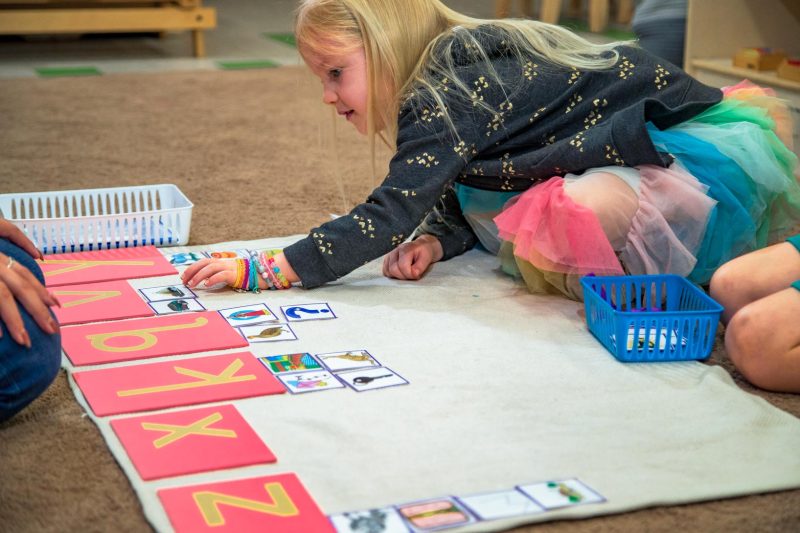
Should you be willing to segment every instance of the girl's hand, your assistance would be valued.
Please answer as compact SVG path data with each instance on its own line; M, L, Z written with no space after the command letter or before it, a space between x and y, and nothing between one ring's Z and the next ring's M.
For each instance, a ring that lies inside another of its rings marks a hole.
M387 277L404 280L416 280L421 278L430 265L440 260L444 256L441 244L436 237L429 235L423 235L413 241L402 244L385 256L383 267L383 274Z
M19 344L31 348L31 341L19 311L18 304L23 306L42 330L50 335L59 331L58 325L49 312L48 306L61 305L55 297L51 295L29 270L5 254L0 253L0 318L15 341Z
M181 276L182 283L190 288L194 288L203 282L205 288L212 287L221 284L231 285L236 281L237 269L237 264L235 260L231 260L211 258L209 259L203 259L193 264L188 266Z

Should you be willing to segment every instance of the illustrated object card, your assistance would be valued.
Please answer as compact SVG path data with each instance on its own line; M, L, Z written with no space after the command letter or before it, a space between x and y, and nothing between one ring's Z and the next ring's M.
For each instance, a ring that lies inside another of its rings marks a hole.
M336 374L339 379L358 392L402 385L407 385L408 381L386 367L376 367L340 372Z
M188 299L177 299L154 302L149 304L159 315L168 314L203 311L207 309L196 299L190 298Z
M52 308L59 322L63 326L83 323L153 316L154 312L142 299L136 291L125 281L115 281L55 287L51 292L61 301L62 306Z
M112 427L143 480L148 480L251 465L277 462L275 457L233 405L221 405L195 409L117 419L110 422Z
M277 475L242 479L231 481L164 489L157 492L172 525L176 533L261 531L273 533L296 533L301 532L336 533L333 527L294 473Z
M142 288L139 290L149 302L154 302L178 299L197 298L197 294L187 287L178 284L172 285Z
M318 361L309 353L295 353L291 354L286 354L263 357L259 360L275 374L313 370L319 370L323 368Z
M277 318L267 305L260 303L258 304L222 309L218 311L228 323L235 327L239 327L267 322L278 322Z
M160 276L177 274L177 271L154 246L144 246L131 248L49 255L43 260L38 261L44 275L47 287L77 284Z
M165 362L141 364L113 368L74 372L72 376L95 414L101 416L161 409L236 399L285 393L285 387L248 352L236 353Z
M206 312L166 315L150 318L125 320L65 327L61 329L62 347L68 358L76 366L114 362L196 352L246 347L248 343L217 312Z
M365 368L381 366L379 362L366 350L352 350L350 351L345 351L317 354L317 358L330 370L334 372L359 368Z
M410 525L413 531L433 531L467 525L476 521L455 499L447 497L436 499L409 503L397 506L398 511Z
M365 532L374 533L409 533L410 530L395 508L387 507L388 508L374 509L365 511L353 512L331 515L330 520L338 533L361 533Z
M577 479L558 480L525 485L516 487L521 491L533 499L547 510L570 506L594 503L602 503L606 499Z
M287 321L301 321L327 319L337 318L327 303L312 303L310 304L295 305L285 306L281 306L281 310Z
M290 340L297 340L295 333L289 325L284 323L276 323L274 324L268 324L242 327L238 329L247 341L251 343L257 343L272 342Z
M491 493L477 494L465 496L458 496L456 499L466 506L476 516L482 520L493 520L518 516L542 513L544 509L530 498L517 490L506 490Z
M249 259L250 255L249 250L245 249L236 249L238 250L220 251L207 251L203 253L208 257L214 259L236 259L240 258L245 259Z
M286 387L290 393L295 394L313 392L338 388L344 388L344 385L332 374L326 371L323 370L319 371L314 371L286 374L278 374L277 377Z
M167 254L166 257L170 264L177 266L187 266L207 257L206 255L201 252L183 252L179 253L175 253Z

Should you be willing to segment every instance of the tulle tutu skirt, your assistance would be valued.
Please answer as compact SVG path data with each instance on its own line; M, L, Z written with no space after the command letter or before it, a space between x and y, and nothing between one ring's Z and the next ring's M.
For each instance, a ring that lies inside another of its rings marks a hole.
M791 123L785 105L766 90L746 82L724 90L723 101L690 120L662 131L648 123L648 132L657 150L671 154L675 161L668 169L648 164L629 169L614 167L589 171L580 176L554 177L510 199L459 185L457 189L463 212L485 247L502 256L504 270L523 277L533 292L558 292L580 299L579 276L587 275L676 273L704 285L723 262L783 238L800 222L800 187L794 173L798 159L791 151ZM620 175L609 180L608 173Z

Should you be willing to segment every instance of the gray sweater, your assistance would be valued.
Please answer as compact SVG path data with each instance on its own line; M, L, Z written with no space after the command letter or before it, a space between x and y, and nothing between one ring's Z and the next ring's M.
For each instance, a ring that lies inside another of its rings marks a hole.
M468 99L455 97L450 80L442 79L438 91L443 96L459 134L454 138L438 110L422 92L412 94L400 110L396 152L390 163L389 174L370 196L346 215L313 229L307 237L284 249L287 258L307 289L336 279L385 254L406 240L424 220L425 231L438 237L444 249L444 260L462 253L475 245L476 239L462 215L451 185L455 182L492 191L522 191L553 176L608 165L671 164L671 156L657 151L645 130L647 121L663 129L687 120L722 100L721 90L701 84L676 67L635 47L619 47L620 59L613 68L601 71L582 71L556 66L535 58L521 63L509 53L501 34L487 25L472 31L485 48L504 86L495 83L471 50L456 42L452 51L462 79L473 89ZM483 99L497 111L492 114L474 103Z

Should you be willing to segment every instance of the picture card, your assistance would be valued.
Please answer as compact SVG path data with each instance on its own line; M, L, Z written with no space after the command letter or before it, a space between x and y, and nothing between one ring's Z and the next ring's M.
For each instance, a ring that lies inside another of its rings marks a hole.
M143 288L139 289L140 291L149 302L153 302L177 299L193 298L197 298L197 294L187 287L180 284L174 284L176 285L171 285Z
M235 259L239 258L248 259L250 258L250 251L246 249L237 249L226 251L222 250L218 251L208 251L204 252L207 257L215 259Z
M343 382L358 392L402 385L407 385L408 381L386 367L377 367L373 368L367 368L336 373L337 377Z
M314 370L319 370L323 368L318 361L309 353L294 353L292 354L286 354L263 357L259 359L266 367L276 374Z
M95 370L73 372L72 376L92 410L98 416L104 416L153 410L285 393L285 387L248 352L235 353L174 361L141 364Z
M206 311L205 307L196 299L190 298L188 299L183 299L165 300L156 302L152 302L149 304L155 311L158 315L178 313L189 312Z
M577 505L606 502L605 498L577 479L567 479L558 481L552 481L530 484L516 487L521 491L533 499L546 510Z
M352 350L350 351L345 351L317 354L317 359L330 370L335 372L359 368L365 368L382 366L367 350Z
M332 374L326 371L322 370L287 374L279 374L276 376L286 387L290 393L295 394L313 392L338 388L344 388L344 385Z
M272 324L267 324L241 327L237 328L249 343L259 343L292 340L297 340L295 333L289 325L285 323L276 323Z
M111 420L111 425L142 479L146 481L162 478L237 467L277 462L274 455L232 404Z
M433 531L467 525L476 522L475 518L470 515L455 499L449 497L409 503L397 506L398 512L410 525L413 531Z
M177 271L154 246L143 246L108 250L47 255L45 260L37 260L43 272L47 287L53 287L74 284L78 284L161 276L177 274Z
M235 327L257 324L267 322L277 322L278 319L266 304L258 303L258 304L222 309L218 311L228 323Z
M329 518L338 533L410 533L409 528L401 517L396 509L387 506L386 508L374 509L364 511L352 512L331 515Z
M126 280L115 281L54 287L51 291L61 302L61 307L52 307L53 311L61 326L93 322L153 316L155 312L151 309Z
M459 496L456 499L466 506L472 513L481 520L492 520L541 513L545 511L542 507L518 490L504 490L497 492Z
M310 304L295 305L285 306L281 306L281 310L287 321L301 321L327 319L337 318L327 303L312 303Z
M165 315L142 319L132 319L101 323L70 326L61 329L62 348L74 366L123 361L197 352L247 347L247 341L216 312L205 311L196 313Z
M296 533L300 532L335 533L334 528L294 473L282 474L158 490L157 494L176 533L261 531L273 533Z
M207 257L203 252L181 252L179 253L174 253L166 254L166 257L170 264L178 267L181 266L187 266Z

